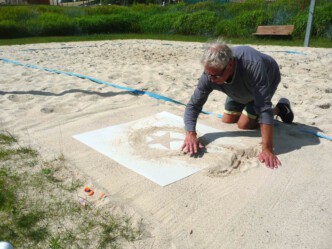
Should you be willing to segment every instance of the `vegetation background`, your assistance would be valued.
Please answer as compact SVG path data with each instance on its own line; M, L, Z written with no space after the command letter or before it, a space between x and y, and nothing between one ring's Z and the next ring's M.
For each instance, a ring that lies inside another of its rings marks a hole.
M293 37L297 39L304 39L309 11L309 5L303 8L303 0L278 0L274 1L256 0L250 0L240 3L233 2L225 3L210 1L199 2L193 4L183 3L163 5L159 4L145 4L133 2L131 6L109 5L114 0L97 0L96 5L71 7L65 6L32 5L18 6L1 6L0 11L0 38L4 39L13 38L49 36L75 36L101 34L120 34L118 33L189 35L208 37L242 38L251 37L258 25L295 25ZM332 40L332 0L319 0L316 4L312 33L312 37Z

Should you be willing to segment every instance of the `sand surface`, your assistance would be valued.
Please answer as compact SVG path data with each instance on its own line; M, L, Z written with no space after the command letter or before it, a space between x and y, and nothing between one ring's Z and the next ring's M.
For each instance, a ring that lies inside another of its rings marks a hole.
M77 141L72 136L78 134L147 117L165 111L179 116L183 116L184 106L119 89L80 78L0 61L0 92L1 128L19 136L22 140L41 151L46 157L63 153L70 165L88 177L94 185L105 190L118 205L135 218L143 218L146 232L141 240L126 245L127 248L183 249L256 248L314 248L325 249L332 248L332 141L306 133L300 130L318 131L332 138L332 49L268 46L253 46L259 50L274 57L281 67L282 80L273 99L274 104L282 97L289 97L295 114L295 124L289 125L276 121L275 132L275 150L283 165L278 170L271 170L259 164L257 157L260 147L260 131L239 131L235 125L225 125L214 115L200 115L199 122L224 131L243 140L246 148L209 148L222 151L211 156L207 153L197 158L185 158L188 162L204 165L204 169L189 177L164 187L158 185ZM113 41L38 44L0 47L0 58L40 67L88 76L104 82L156 93L187 104L202 71L199 61L203 44L197 43L145 40L117 40ZM138 138L133 137L132 145L146 158L154 160L169 156L187 157L179 152L149 152ZM213 92L203 109L215 113L222 113L225 97L222 93Z

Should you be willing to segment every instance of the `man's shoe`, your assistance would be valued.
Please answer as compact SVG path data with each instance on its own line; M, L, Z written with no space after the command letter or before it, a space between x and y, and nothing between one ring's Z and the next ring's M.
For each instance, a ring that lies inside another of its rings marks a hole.
M294 114L292 110L291 109L289 100L285 98L281 98L277 104L276 106L278 107L279 111L278 117L279 116L281 118L284 123L288 123L288 124L292 123L292 122L294 118Z

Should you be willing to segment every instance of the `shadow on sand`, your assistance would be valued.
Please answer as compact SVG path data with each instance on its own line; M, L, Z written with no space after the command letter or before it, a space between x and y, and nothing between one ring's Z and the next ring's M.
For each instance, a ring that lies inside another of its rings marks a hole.
M316 136L302 131L302 130L306 130L314 133L322 131L319 128L299 123L289 124L285 124L279 121L275 121L274 136L274 146L276 154L284 154L296 150L298 150L305 146L316 145L320 143L320 138ZM261 137L260 129L251 131L246 130L242 130L227 132L207 133L200 137L204 145L208 145L218 138L227 137L245 137L243 136L255 138ZM201 152L206 154L206 150Z
M97 95L103 97L109 97L126 94L138 95L134 92L129 91L113 92L108 92L102 93L95 91L90 91L78 89L70 89L72 90L68 90L58 93L54 93L46 91L35 90L25 91L0 91L0 95L31 95L50 96L62 96L68 94L78 93L82 93L88 95Z

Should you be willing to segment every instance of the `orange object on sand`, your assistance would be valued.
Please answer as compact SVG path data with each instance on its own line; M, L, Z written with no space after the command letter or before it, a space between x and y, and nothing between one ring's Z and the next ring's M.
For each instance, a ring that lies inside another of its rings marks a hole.
M90 192L92 190L88 187L84 187L84 191L86 192Z
M102 198L106 197L106 194L105 193L101 193L99 197L102 199Z
M90 190L88 194L90 196L94 195L94 191Z

